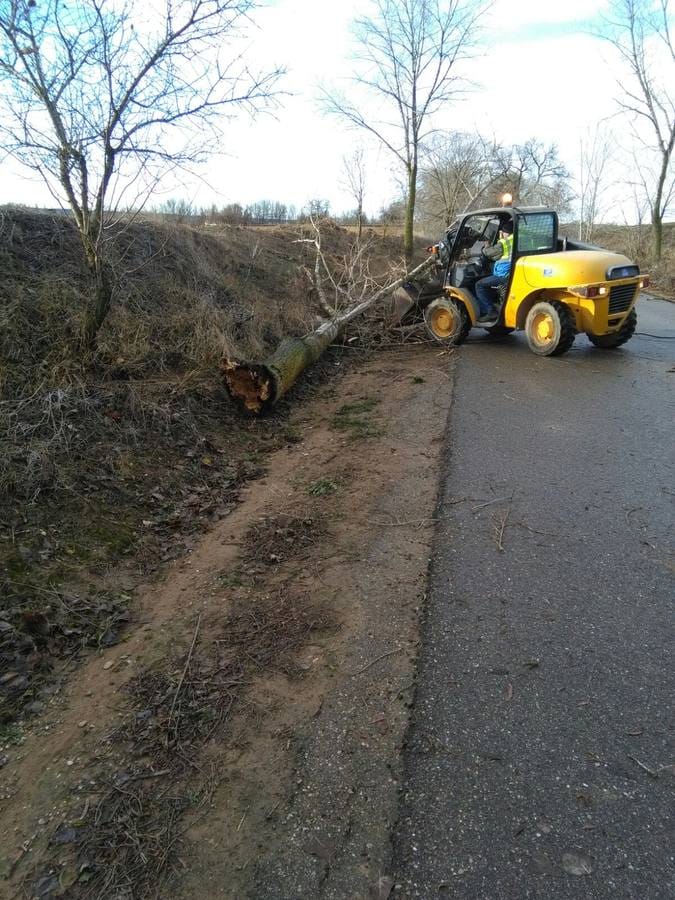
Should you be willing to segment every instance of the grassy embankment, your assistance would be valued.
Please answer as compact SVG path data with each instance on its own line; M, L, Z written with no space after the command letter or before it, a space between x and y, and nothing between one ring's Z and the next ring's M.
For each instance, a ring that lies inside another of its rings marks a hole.
M300 228L195 228L156 223L136 223L122 230L113 243L111 255L118 285L114 306L100 336L99 353L93 364L83 366L74 350L88 289L75 230L69 219L24 212L5 212L0 220L0 638L0 730L20 715L39 713L52 690L55 661L76 658L84 647L105 647L118 642L133 611L132 588L166 561L187 551L195 534L230 511L242 484L259 472L268 452L299 438L285 423L285 406L264 421L241 419L223 391L217 368L224 352L251 358L262 356L285 334L303 333L317 318L318 308L308 267L313 268L314 247L298 241ZM327 261L336 266L349 249L351 236L329 225L323 237ZM377 240L373 256L379 272L386 272L397 245ZM303 380L305 391L318 373Z

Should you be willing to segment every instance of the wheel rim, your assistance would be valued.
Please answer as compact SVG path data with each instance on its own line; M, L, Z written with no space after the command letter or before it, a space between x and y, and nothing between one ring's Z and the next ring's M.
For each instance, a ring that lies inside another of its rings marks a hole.
M433 331L437 336L443 338L451 336L455 333L457 325L455 316L452 310L442 306L435 309L432 314L430 323Z
M532 319L532 334L538 344L545 345L549 344L553 341L555 334L555 322L552 316L545 312L540 312Z

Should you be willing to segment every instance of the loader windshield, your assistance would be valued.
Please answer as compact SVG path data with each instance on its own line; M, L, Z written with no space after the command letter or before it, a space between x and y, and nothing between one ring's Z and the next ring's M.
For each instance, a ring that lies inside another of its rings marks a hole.
M556 250L557 238L557 221L554 213L548 211L539 213L523 213L517 216L517 239L516 248L518 254L528 254L542 252L552 252Z

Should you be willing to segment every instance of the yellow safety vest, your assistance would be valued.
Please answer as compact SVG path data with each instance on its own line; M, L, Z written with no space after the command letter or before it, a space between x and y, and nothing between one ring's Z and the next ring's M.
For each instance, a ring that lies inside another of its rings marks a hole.
M498 241L499 244L502 248L502 255L499 259L511 258L513 249L513 235L508 235L507 237Z
M505 278L509 274L511 267L511 262L513 246L513 235L508 235L507 237L498 241L498 245L501 247L502 255L495 262L493 268L493 274L499 277Z

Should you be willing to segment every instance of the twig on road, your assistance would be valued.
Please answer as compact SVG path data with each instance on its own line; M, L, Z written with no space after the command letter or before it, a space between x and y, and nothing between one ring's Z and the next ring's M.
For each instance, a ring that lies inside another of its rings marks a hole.
M369 520L367 524L382 528L413 526L421 528L428 523L434 524L442 520L441 519L428 517L418 520L409 520L403 521L396 519L392 521L385 522L374 520Z
M379 527L395 527L412 526L421 527L428 523L435 524L449 519L449 516L428 517L418 520L410 520L402 521L389 512L392 517L392 521L385 522L374 520L370 520L367 524ZM445 506L452 506L475 499L473 498L464 497L449 500L444 503Z
M628 753L628 758L634 762L642 769L653 778L658 778L660 773L650 768L635 757L629 754Z
M497 547L500 552L504 551L503 539L506 526L511 510L510 504L505 511L498 517L493 517L495 536Z
M385 658L400 652L405 648L396 648L396 649L388 651L382 654L371 661L361 668L351 673L353 677L364 672L370 668L378 662Z
M495 498L486 502L480 504L472 508L473 512L484 508L490 505L508 500L512 501L513 497L513 493L512 495L503 497Z
M535 529L530 526L522 521L513 521L513 525L514 524L527 530L532 533L544 536L557 537L560 535L554 533L546 532Z

